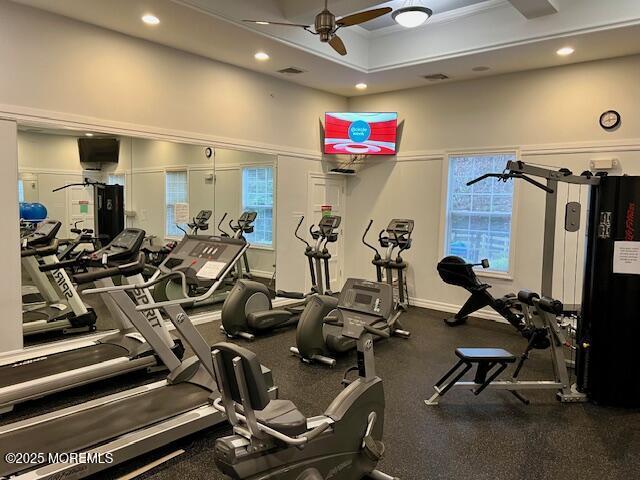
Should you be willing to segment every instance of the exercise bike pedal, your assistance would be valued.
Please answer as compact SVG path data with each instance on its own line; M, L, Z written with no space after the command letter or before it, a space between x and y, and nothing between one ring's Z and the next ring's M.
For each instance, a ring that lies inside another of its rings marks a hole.
M372 461L376 462L380 460L384 454L385 448L384 444L380 441L377 441L369 435L363 439L363 449L368 458Z

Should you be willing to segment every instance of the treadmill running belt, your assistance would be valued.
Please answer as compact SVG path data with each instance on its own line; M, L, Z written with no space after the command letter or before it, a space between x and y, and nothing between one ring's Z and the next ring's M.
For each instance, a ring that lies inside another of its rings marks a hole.
M92 345L77 349L56 353L1 366L0 371L0 388L80 368L121 357L127 357L129 353L127 349L119 345L105 343Z
M125 434L154 424L204 405L208 404L209 391L192 383L179 383L158 388L74 414L31 426L2 435L0 450L0 477L13 474L22 470L33 468L37 465L24 465L6 464L5 455L10 452L66 453L78 451L101 444Z

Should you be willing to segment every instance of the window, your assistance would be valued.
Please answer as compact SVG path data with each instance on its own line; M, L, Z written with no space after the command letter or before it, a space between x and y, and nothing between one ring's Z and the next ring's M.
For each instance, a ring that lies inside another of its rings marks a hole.
M125 185L125 175L123 174L109 174L108 177L107 184L110 185L120 185L124 187Z
M123 201L126 205L126 178L124 174L109 174L107 178L107 184L110 185L119 185L123 186Z
M22 179L19 179L18 182L18 190L19 202L25 202L24 187L24 183Z
M168 237L181 237L184 233L176 226L175 219L175 203L188 203L188 175L187 171L168 171L165 175L165 194L166 206L165 235ZM179 225L186 230L187 225Z
M253 211L257 212L257 216L254 226L254 232L245 236L249 243L265 246L273 246L273 167L248 167L243 169L242 176L242 205L243 211Z
M478 263L487 257L494 272L510 272L511 227L513 208L513 181L503 182L490 178L470 186L466 186L467 182L486 173L502 172L507 162L516 160L516 153L453 155L449 158L445 251L446 255L457 255L472 263Z

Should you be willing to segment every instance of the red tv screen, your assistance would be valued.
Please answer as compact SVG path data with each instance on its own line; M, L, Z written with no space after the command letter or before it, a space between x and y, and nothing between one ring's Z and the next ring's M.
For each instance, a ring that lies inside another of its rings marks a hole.
M325 129L324 154L371 155L396 155L397 113L348 113L325 113Z

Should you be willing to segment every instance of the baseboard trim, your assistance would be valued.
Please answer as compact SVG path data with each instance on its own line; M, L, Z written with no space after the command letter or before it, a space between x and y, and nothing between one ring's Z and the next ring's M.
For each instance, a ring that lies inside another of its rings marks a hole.
M414 297L410 297L410 305L435 310L447 313L454 313L458 312L462 305L459 305L431 300L418 298ZM507 323L505 319L496 312L491 310L481 309L473 314L473 317L491 320L501 323Z

